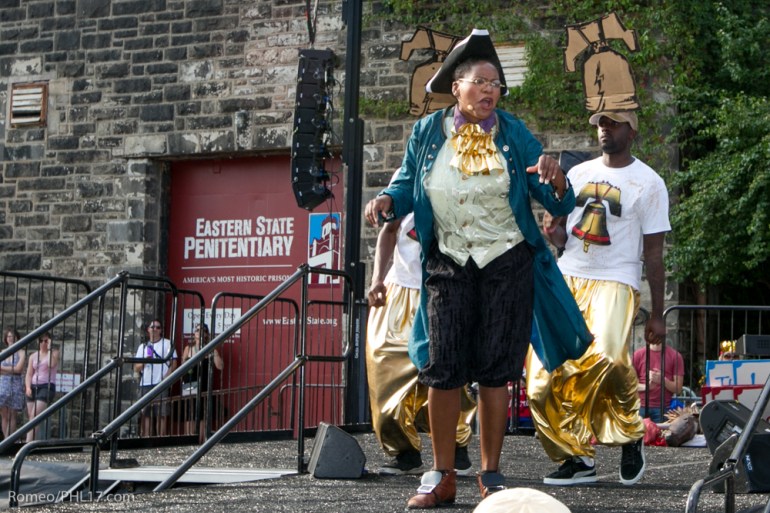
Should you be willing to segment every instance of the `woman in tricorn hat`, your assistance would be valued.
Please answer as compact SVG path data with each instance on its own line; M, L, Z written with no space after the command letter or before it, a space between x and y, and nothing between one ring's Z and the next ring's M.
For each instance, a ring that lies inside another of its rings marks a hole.
M519 379L530 338L547 368L554 368L573 354L581 354L592 338L539 230L529 203L532 196L554 215L567 215L575 205L575 196L556 160L542 154L542 146L520 120L496 107L501 95L507 94L502 68L488 31L475 29L470 36L457 44L426 88L429 92L453 94L458 104L419 120L414 126L399 174L379 196L367 204L364 214L369 222L399 218L414 210L416 227L422 250L423 287L409 348L421 382L429 387L429 418L434 459L433 470L424 473L418 493L407 502L410 509L424 509L454 502L456 493L456 473L454 469L455 432L460 406L460 391L467 382L479 382L479 406L481 469L477 479L482 498L506 486L499 467L507 417L508 382Z

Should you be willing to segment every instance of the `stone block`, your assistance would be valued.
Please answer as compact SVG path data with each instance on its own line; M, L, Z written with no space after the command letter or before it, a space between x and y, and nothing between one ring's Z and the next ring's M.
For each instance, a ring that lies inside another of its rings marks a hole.
M219 102L221 112L228 113L244 110L244 111L263 110L271 107L271 98L267 97L259 97L255 98L242 98L224 99Z
M180 76L179 78L180 82L192 82L196 83L200 81L207 81L213 79L214 68L211 62L207 61L201 62L187 62L182 64L180 70Z
M19 58L13 59L10 63L10 76L21 76L38 75L42 73L43 69L43 62L41 57L32 57L30 58Z
M190 0L185 3L186 10L185 13L185 17L190 18L216 16L222 14L224 8L224 4L223 0Z
M122 214L126 212L126 203L124 199L120 198L116 198L112 199L94 199L88 200L83 203L83 213L107 213L109 212Z
M147 74L151 75L166 74L176 74L178 71L178 64L172 63L162 62L164 63L153 64L147 65L146 70Z
M232 151L235 149L234 136L233 132L229 131L220 131L216 132L208 132L201 134L201 150L206 153L217 153L221 152Z
M54 4L46 2L42 2L38 3L29 3L28 8L27 15L29 19L33 19L48 18L54 16Z
M140 221L116 221L107 223L107 243L118 243L141 242L143 239L143 223Z
M48 150L70 150L78 148L79 138L72 136L53 136L49 137L48 144Z
M13 229L11 226L5 225L0 225L0 239L9 239L13 238Z
M169 48L164 50L164 60L169 61L181 61L187 59L187 47L175 47L173 48Z
M32 201L28 200L21 200L17 201L10 201L8 204L8 212L13 213L32 212Z
M135 52L132 56L132 64L138 64L153 63L162 60L163 56L162 50L151 50L153 51Z
M57 257L72 256L74 253L74 241L47 241L43 243L42 257Z
M120 62L116 63L112 63L95 66L95 73L96 77L101 79L116 78L120 78L125 77L128 73L131 65L127 62Z
M6 253L15 252L22 252L25 248L26 245L24 241L9 241L7 242L0 243L0 252Z
M80 47L81 35L79 31L73 31L61 31L54 34L54 45L55 51L61 51L78 50Z
M125 93L129 93L133 94L143 92L147 92L151 90L152 86L151 80L148 78L137 78L131 79L119 80L115 82L114 91L119 94Z
M191 98L191 93L189 84L173 84L165 86L163 90L165 99L170 102L187 101Z
M168 153L172 155L185 155L194 154L198 152L200 145L198 134L190 134L176 133L174 134L169 134L168 139Z
M62 217L61 224L63 232L83 232L91 230L92 221L91 216L85 215L73 215L71 216L66 216Z
M112 38L111 34L83 34L81 44L84 49L95 49L106 48L112 45Z
M76 0L62 0L56 2L56 15L61 16L66 16L71 15L76 13Z
M165 153L167 150L167 145L165 137L159 137L156 135L137 135L126 137L124 142L125 154L127 156L156 155Z
M6 164L5 173L5 178L24 178L40 176L40 163L36 162L23 163L21 162L10 162Z
M48 53L53 51L53 40L44 38L39 40L33 41L26 41L19 44L19 53L22 54Z
M110 14L111 0L78 0L77 5L77 11L79 16L83 18L107 18Z
M105 62L120 61L122 56L121 50L115 49L106 49L104 50L95 50L88 53L88 62L93 63L101 62Z
M6 43L0 44L0 56L12 56L17 54L18 50L18 43L14 42L9 42L11 43Z
M77 195L81 198L96 198L112 196L115 192L113 183L96 182L90 181L79 182L76 186Z
M37 228L28 228L26 231L26 238L29 240L56 240L60 238L60 232L58 228L48 227L41 227Z
M174 105L164 104L162 105L149 105L141 108L139 118L142 121L148 122L165 121L173 119L174 115Z
M13 253L0 255L0 269L11 271L35 271L40 270L42 259L40 254L20 253Z

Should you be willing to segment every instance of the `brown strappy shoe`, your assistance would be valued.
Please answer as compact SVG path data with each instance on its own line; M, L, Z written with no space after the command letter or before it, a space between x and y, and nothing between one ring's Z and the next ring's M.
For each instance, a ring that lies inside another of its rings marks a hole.
M421 485L418 489L416 495L409 499L406 509L428 509L447 504L454 503L456 495L456 470L450 470L446 471L432 470L423 474L421 481Z
M506 489L505 484L505 477L496 471L482 471L477 474L477 480L482 500L494 493Z

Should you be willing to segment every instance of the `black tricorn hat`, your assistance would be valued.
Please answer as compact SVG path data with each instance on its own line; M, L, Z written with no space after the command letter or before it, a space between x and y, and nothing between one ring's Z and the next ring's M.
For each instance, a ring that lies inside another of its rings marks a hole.
M498 71L500 81L505 84L503 69L488 31L484 29L473 29L471 35L456 44L443 62L441 67L426 85L426 92L434 93L452 94L453 73L459 64L470 59L480 59L488 61L494 64ZM507 87L501 87L501 95L507 95L508 91Z

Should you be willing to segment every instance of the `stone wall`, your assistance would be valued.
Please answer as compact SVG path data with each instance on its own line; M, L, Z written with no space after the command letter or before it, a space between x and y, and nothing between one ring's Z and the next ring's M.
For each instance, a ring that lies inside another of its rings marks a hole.
M79 277L99 284L119 271L165 274L166 192L168 188L168 164L171 160L289 153L299 49L310 47L304 0L5 0L0 0L0 230L0 269ZM363 32L361 95L371 99L407 99L410 73L419 59L399 61L400 42L411 36L414 28L388 26L374 17L368 17ZM414 118L394 120L366 119L364 203L383 186L399 163ZM13 128L8 122L11 84L37 81L48 82L48 121L44 127ZM315 48L332 48L341 60L334 76L340 81L335 100L338 116L342 114L346 32L341 11L343 2L319 2ZM565 149L591 149L588 135L537 134L550 153ZM362 234L362 259L369 260L373 252L376 229L365 227Z

